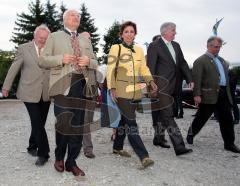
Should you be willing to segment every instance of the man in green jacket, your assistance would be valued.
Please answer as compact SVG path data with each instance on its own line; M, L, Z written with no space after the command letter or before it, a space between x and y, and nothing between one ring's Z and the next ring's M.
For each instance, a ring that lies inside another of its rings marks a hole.
M193 67L193 80L195 85L194 88L194 99L195 103L199 108L195 117L188 131L187 140L188 144L193 144L193 138L199 133L201 129L215 110L218 114L219 118L220 129L224 143L224 148L229 151L240 153L240 149L234 144L235 137L234 132L233 118L231 113L232 105L232 100L229 87L228 70L228 65L226 61L218 55L219 51L222 46L223 40L217 36L213 36L208 39L207 44L207 52L201 56L194 62Z

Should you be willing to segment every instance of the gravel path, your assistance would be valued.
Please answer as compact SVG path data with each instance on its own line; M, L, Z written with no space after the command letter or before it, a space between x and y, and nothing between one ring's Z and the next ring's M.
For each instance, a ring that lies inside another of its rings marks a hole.
M54 121L53 109L51 105L46 126L48 136L51 150L49 162L43 167L39 168L34 165L36 158L29 156L26 150L30 130L30 123L26 108L22 102L14 100L1 100L0 103L0 166L0 185L41 185L48 186L62 185L66 186L70 185L87 186L147 186L176 186L215 185L219 186L224 185L228 186L233 185L240 186L240 155L228 152L223 149L223 145L218 124L214 121L210 120L195 139L193 148L194 152L180 157L176 157L172 147L169 149L158 148L152 145L153 130L151 126L151 118L149 114L138 114L137 118L143 140L151 156L155 161L154 166L144 170L139 170L140 164L139 160L134 154L126 139L125 148L133 154L132 158L123 158L112 154L112 142L110 141L111 129L105 128L93 132L94 151L96 155L96 159L88 159L81 154L77 161L78 165L84 170L87 176L87 181L77 182L72 174L66 172L62 173L56 172L53 167L55 142ZM180 119L176 120L184 137L196 110L189 109L185 109L184 119ZM235 125L236 143L240 146L240 125Z

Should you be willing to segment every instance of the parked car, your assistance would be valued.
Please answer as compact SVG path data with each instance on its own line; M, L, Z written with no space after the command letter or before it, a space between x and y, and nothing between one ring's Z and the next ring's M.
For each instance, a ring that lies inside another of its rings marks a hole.
M237 84L235 93L235 97L237 104L240 104L240 84Z

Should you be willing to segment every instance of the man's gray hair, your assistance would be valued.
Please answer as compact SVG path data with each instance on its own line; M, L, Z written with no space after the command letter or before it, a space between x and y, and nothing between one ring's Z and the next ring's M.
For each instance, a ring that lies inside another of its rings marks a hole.
M79 13L77 10L73 9L70 9L66 10L63 14L63 22L65 26L65 19L68 13L72 11L78 12L80 16L81 19L80 11Z
M48 27L44 24L43 24L39 25L39 26L35 28L34 35L34 37L39 30L44 30L48 32L49 34L50 32L50 31Z
M172 22L166 22L162 24L160 28L160 30L161 36L163 34L168 30L172 28L175 28L176 26L176 24Z
M215 39L218 43L223 44L223 39L217 36L212 36L208 38L207 42L207 46L211 45L214 40L215 42Z

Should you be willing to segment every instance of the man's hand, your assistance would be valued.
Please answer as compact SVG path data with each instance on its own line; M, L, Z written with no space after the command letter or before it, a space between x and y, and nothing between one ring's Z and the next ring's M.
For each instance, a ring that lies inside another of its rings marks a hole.
M3 89L2 90L3 97L8 97L9 95L9 90Z
M194 99L195 105L198 107L201 102L201 96L195 96Z
M116 137L116 132L117 132L116 128L113 128L112 131L112 135L111 140L114 141Z
M82 57L77 57L77 63L79 67L84 67L89 66L90 60L88 56L80 56Z
M65 54L64 53L63 60L63 64L71 64L75 62L76 62L76 56L75 55Z

